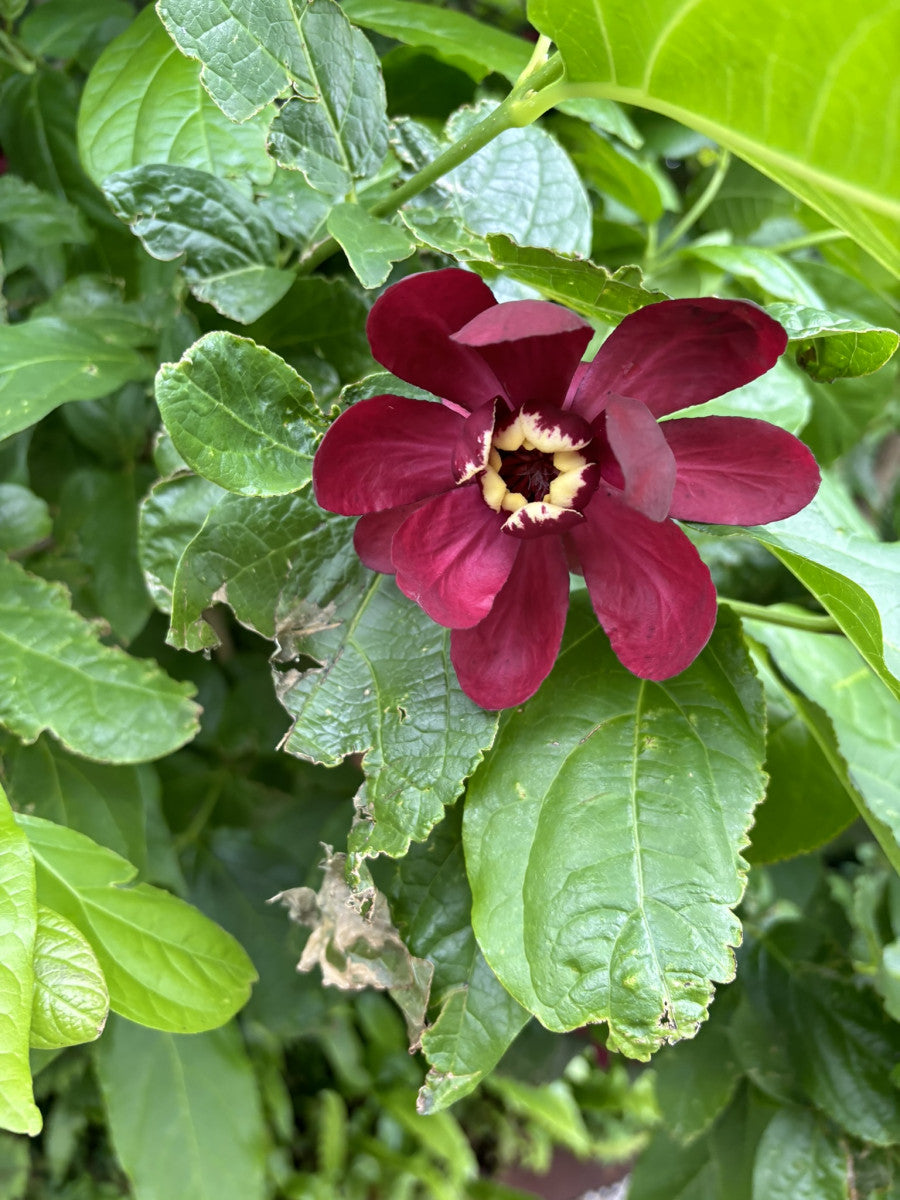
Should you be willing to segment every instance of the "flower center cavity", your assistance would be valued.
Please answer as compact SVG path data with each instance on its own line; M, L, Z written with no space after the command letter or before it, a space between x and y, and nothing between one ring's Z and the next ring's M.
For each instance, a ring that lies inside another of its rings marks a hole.
M499 467L495 468L510 492L523 495L527 502L542 501L548 496L552 482L560 473L550 455L536 449L527 449L523 447L517 450L497 452L500 460Z

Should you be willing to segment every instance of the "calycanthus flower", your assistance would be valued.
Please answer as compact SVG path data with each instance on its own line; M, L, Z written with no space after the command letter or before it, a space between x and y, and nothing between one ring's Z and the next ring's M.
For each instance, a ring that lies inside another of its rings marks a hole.
M456 268L409 276L385 291L372 308L366 328L374 357L395 375L440 397L441 403L384 394L355 404L334 421L315 456L312 480L319 505L338 514L359 515L354 545L364 564L395 576L398 587L438 623L451 629L451 658L463 691L485 709L514 706L534 694L557 658L567 611L570 569L582 573L596 614L622 664L639 677L660 681L684 670L705 646L716 620L716 597L709 571L676 520L753 525L788 517L810 502L819 485L819 472L810 451L790 433L761 420L739 417L660 418L742 386L769 370L787 346L783 328L751 302L707 298L663 301L626 316L589 364L580 362L593 331L581 317L551 302L526 300L498 303L480 277Z

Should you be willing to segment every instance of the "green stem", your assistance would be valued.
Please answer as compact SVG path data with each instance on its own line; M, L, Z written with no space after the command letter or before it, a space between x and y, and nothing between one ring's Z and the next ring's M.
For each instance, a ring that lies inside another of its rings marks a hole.
M4 59L18 72L24 74L33 74L36 70L36 62L11 34L0 29L0 60Z
M657 253L659 259L663 258L695 224L716 197L730 165L731 157L729 150L723 149L716 168L699 197L660 244Z
M824 633L842 633L841 628L833 618L827 615L819 615L784 606L764 606L720 596L717 600L719 604L726 605L739 616L767 623L808 631Z
M433 160L418 171L383 200L373 206L370 211L375 218L385 217L397 211L401 206L476 153L505 130L530 124L533 119L529 105L534 91L552 83L564 69L558 54L545 61L546 49L538 45L528 67L501 104ZM340 248L335 239L328 238L312 248L301 260L300 273L309 273Z

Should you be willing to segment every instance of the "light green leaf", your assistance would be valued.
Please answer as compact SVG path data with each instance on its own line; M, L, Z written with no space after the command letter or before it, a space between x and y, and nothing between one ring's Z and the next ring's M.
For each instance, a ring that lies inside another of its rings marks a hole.
M28 1056L33 984L33 961L37 924L34 864L27 840L18 828L4 792L0 787L0 1012L0 1128L32 1136L41 1131L42 1117L33 1100Z
M769 780L765 801L757 810L746 857L752 863L769 863L807 853L828 842L858 816L858 805L864 803L854 789L840 760L840 753L827 719L811 712L809 702L784 684L761 653L754 653L754 662L764 686L767 703L767 754L765 767ZM756 628L748 622L747 629Z
M896 584L900 567L900 546L878 542L831 520L826 506L830 487L824 483L818 496L806 509L786 520L748 529L751 535L770 548L833 617L866 660L891 690L900 698L900 592Z
M269 639L276 636L276 611L281 594L287 583L290 566L299 556L307 561L319 549L324 553L334 539L326 516L306 494L295 494L282 497L243 497L227 494L211 509L180 554L173 584L171 626L167 641L178 648L196 650L218 644L216 632L203 620L203 611L216 601L227 602L240 622Z
M103 1030L109 1009L109 997L102 971L90 944L74 926L59 914L41 905L38 909L38 923L34 954L34 992L30 1044L32 1048L48 1050L94 1041Z
M436 183L437 188L444 192L453 210L465 227L480 235L505 234L517 243L587 256L591 245L591 211L585 188L568 155L548 133L533 124L506 130ZM496 107L495 101L484 101L456 112L448 121L444 135L451 142L456 142Z
M572 160L586 182L593 186L601 195L608 195L638 215L647 225L656 222L662 216L668 197L664 194L656 170L625 148L618 146L584 123L571 119L558 118L562 123L559 127Z
M809 376L818 382L830 383L834 380L869 375L883 367L893 355L900 343L900 334L890 328L874 328L866 322L812 308L788 304L770 304L766 310L786 328L798 363Z
M884 70L884 48L900 40L900 13L891 0L873 0L849 33L844 11L838 6L799 9L773 0L733 0L723 22L717 0L678 5L674 0L648 0L637 13L628 0L530 0L529 19L557 43L566 65L568 82L593 84L596 95L654 110L704 134L729 148L843 228L886 266L900 272L900 154L889 115L893 110L893 74ZM723 63L727 66L728 87L722 87Z
M434 624L419 608L405 599L387 576L373 576L361 567L349 542L351 522L331 519L294 560L291 582L282 599L278 621L279 661L290 662L300 656L311 656L321 667L278 671L279 697L295 721L285 745L289 753L334 766L350 754L362 754L366 781L356 799L359 816L348 841L352 856L404 855L411 841L422 841L462 790L463 783L493 739L497 717L476 707L460 690L449 660L449 632Z
M842 638L748 621L748 631L768 648L784 677L825 711L833 726L837 744L855 791L850 795L861 808L862 814L876 833L886 827L895 844L885 849L896 863L900 844L900 700L885 689L851 644Z
M851 1168L846 1151L834 1136L829 1134L822 1121L809 1111L797 1108L786 1108L777 1112L763 1134L757 1150L753 1174L753 1200L848 1200L848 1174Z
M270 0L265 4L245 0L158 0L157 10L171 36L183 53L202 64L201 81L215 102L233 122L245 121L293 85L303 96L315 97L316 85L309 66L299 15L293 0Z
M744 889L745 865L740 855L753 808L762 795L764 746L761 692L733 621L723 621L707 648L686 672L660 684L635 679L614 657L581 592L574 597L567 639L554 671L533 701L508 716L492 753L469 785L464 824L466 862L473 894L473 926L486 959L511 994L551 1030L571 1029L591 1021L608 1021L610 1047L644 1060L662 1043L692 1035L705 1017L715 981L728 981L735 971L731 948L740 941L740 926L732 911Z
M530 1016L505 990L485 962L471 928L471 895L466 877L460 832L461 813L457 805L433 831L426 844L411 846L409 852L395 864L392 884L386 891L399 932L412 953L435 964L430 1003L440 1008L422 1035L422 1049L430 1067L417 1101L420 1113L439 1112L470 1092L491 1072Z
M684 255L709 263L736 278L752 282L773 299L790 302L782 306L774 306L776 310L783 308L787 312L800 305L815 308L824 307L822 298L790 261L767 249L755 246L725 245L702 241L692 244L683 251ZM777 311L771 313L779 320Z
M141 504L139 527L138 553L148 589L157 607L166 614L172 612L172 594L178 565L185 550L204 524L209 513L225 495L223 489L198 476L183 473L170 479L164 479L154 486Z
M248 339L216 331L195 342L178 364L163 364L156 377L156 396L162 418L177 450L193 470L223 488L244 495L278 495L299 490L310 481L313 450L327 423L306 381L274 353Z
M113 391L128 381L146 378L152 373L149 364L132 346L123 344L105 331L102 322L89 319L76 322L48 316L34 318L14 325L0 325L0 439L26 428L66 401L97 399Z
M118 217L129 224L152 256L167 262L184 256L184 274L194 294L224 315L246 324L256 319L280 300L293 282L293 273L273 266L278 250L276 231L265 216L233 186L203 171L161 164L140 166L106 177L104 191Z
M585 1157L591 1152L591 1139L582 1113L565 1080L557 1079L547 1084L537 1086L514 1078L498 1075L490 1079L488 1086L490 1091L500 1096L506 1107L529 1123L533 1123L548 1134L554 1141L580 1157Z
M92 69L84 89L78 119L79 152L86 171L99 187L109 175L142 165L166 163L194 168L227 180L266 183L272 178L276 165L266 152L266 139L271 112L237 126L224 115L201 85L199 64L179 53L151 6L141 11L128 29L108 45Z
M235 1024L195 1037L178 1037L114 1019L95 1051L95 1061L114 1150L133 1187L135 1200L172 1200L179 1196L199 1200L222 1200L230 1195L241 1200L263 1200L270 1193L266 1185L267 1134L255 1075Z
M806 426L813 405L809 387L801 373L780 358L771 369L749 383L703 404L678 411L677 417L688 417L718 415L750 417L765 420L797 434Z
M36 817L17 814L16 820L27 835L34 856L39 901L67 918L90 943L106 979L112 1010L140 1024L172 1032L197 1033L223 1024L245 1003L256 974L240 944L192 906L165 891L146 884L132 884L136 869L120 856L100 846L81 834Z
M277 166L272 181L257 190L256 203L282 235L303 245L309 242L322 227L331 205L331 199L311 187L300 172Z
M7 274L29 264L36 249L68 244L85 244L91 240L91 234L79 210L60 196L43 190L16 175L6 174L0 178L0 226L7 230L3 237L4 265Z
M803 431L803 438L815 455L821 466L827 466L862 442L866 435L885 421L890 422L892 407L896 395L899 363L896 356L874 375L851 379L838 379L831 383L817 386L813 393L813 408L809 422Z
M102 645L97 628L72 611L64 588L31 576L15 563L0 560L0 721L25 741L33 741L46 728L64 745L85 757L112 762L139 762L169 754L193 737L197 728L197 708L189 699L193 687L170 679L155 663L132 658L117 648Z
M528 62L530 48L523 40L455 10L409 0L344 0L342 8L351 21L377 33L409 45L433 50L446 61L470 73L478 81L486 75L495 72L505 76L509 82L515 82Z
M24 486L14 483L1 483L0 488L0 550L7 553L24 550L37 544L49 536L52 530L52 522L47 503Z
M410 256L416 248L416 242L408 233L395 225L376 219L357 204L342 203L332 208L327 217L327 230L342 247L350 265L363 287L372 288L381 286L388 278L394 263Z
M289 99L272 123L269 146L280 164L302 171L311 186L330 196L343 196L352 189L354 181L369 178L379 170L388 149L386 100L378 57L365 35L352 27L339 6L331 0L309 0L300 11L298 28L317 95L313 102L303 98Z

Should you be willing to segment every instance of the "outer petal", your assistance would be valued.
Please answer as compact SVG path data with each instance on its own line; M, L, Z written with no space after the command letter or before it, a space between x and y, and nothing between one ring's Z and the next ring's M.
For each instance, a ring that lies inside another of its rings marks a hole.
M452 488L451 453L464 418L443 405L427 401L386 395L361 401L340 415L328 430L314 458L313 483L317 501L324 509L345 515L369 513L421 500Z
M484 310L454 334L452 339L460 345L475 347L503 384L505 393L517 405L529 400L560 406L564 400L570 381L593 334L593 329L580 317L565 308L547 301L522 300L507 302Z
M417 503L363 515L357 522L354 531L354 547L358 556L366 567L387 574L393 574L395 570L391 553L393 537L404 521L426 501L422 501Z
M451 658L461 686L468 696L485 709L499 709L520 704L534 694L553 666L560 646L568 604L568 573L564 551L558 538L546 537L530 541L508 540L519 547L515 564L506 584L497 597L489 615L474 628L454 631L451 638Z
M426 502L405 521L392 540L392 553L398 587L438 623L453 628L466 628L477 624L488 614L498 593L506 582L516 557L516 542L502 533L500 516L486 506L479 485L458 488Z
M390 287L376 301L367 320L367 333L373 355L384 366L401 378L471 411L502 392L503 388L492 370L478 351L452 341L450 336L480 312L498 305L487 285L473 273L451 268L409 276Z
M668 515L676 477L676 466L673 454L666 441L661 427L645 405L639 401L615 395L609 399L606 409L606 434L611 448L621 468L624 481L624 499L627 504L655 521L662 521Z
M716 595L709 572L685 534L670 521L656 523L612 497L599 492L585 511L586 523L568 534L580 562L597 617L610 639L614 651L624 665L640 678L664 680L684 670L697 656L710 637L716 618Z
M609 393L615 393L643 401L656 417L709 400L752 381L770 369L787 346L787 336L783 328L756 305L748 301L702 298L673 300L647 306L625 317L600 349L567 403L590 421L604 409Z
M663 423L660 427L674 455L678 469L670 514L681 519L727 524L751 525L782 519L799 511L811 501L819 488L820 476L816 461L806 446L791 434L767 422L751 418L715 417L677 419Z

